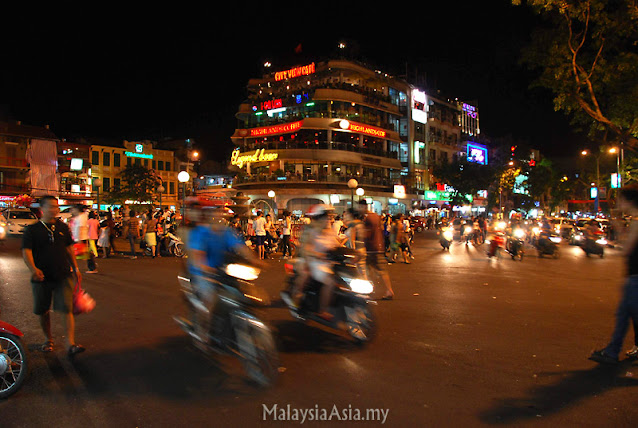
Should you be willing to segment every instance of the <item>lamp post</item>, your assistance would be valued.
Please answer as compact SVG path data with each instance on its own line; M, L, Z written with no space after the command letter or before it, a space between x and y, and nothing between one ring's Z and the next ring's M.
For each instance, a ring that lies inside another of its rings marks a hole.
M184 218L185 214L185 202L186 188L186 184L189 180L190 178L190 174L186 171L181 171L178 175L178 181L183 184L182 185L182 205L181 209L182 213L182 218Z
M160 202L159 200L160 209L162 209L162 194L165 190L165 188L161 183L156 189L159 194L159 196Z
M354 208L354 194L355 190L358 186L358 182L356 179L352 178L347 183L347 184L351 191L351 208Z
M271 207L273 210L273 221L276 220L277 213L276 206L275 198L276 194L275 191L271 190L268 193L268 197L271 198Z
M360 201L365 192L363 188L360 187L356 189L356 195L359 196L359 201Z
M93 184L96 188L97 198L97 207L98 215L99 217L100 207L100 202L99 197L100 187L102 186L103 182L101 178L96 178L94 179L93 180Z

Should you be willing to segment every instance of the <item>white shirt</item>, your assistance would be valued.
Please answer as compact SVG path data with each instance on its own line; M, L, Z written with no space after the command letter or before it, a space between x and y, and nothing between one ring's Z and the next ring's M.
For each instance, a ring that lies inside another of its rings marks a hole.
M79 214L75 217L73 219L72 235L75 241L84 241L89 239L88 217L88 213L84 212Z
M257 236L264 236L266 235L265 224L266 226L266 221L264 217L259 217L253 221L253 228Z
M338 235L341 233L341 228L344 226L343 221L339 220L337 220L333 223L332 227L334 232Z

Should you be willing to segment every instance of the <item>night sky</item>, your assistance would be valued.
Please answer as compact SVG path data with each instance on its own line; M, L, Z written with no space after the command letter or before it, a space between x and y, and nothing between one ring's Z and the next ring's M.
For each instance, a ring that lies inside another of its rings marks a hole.
M260 76L264 60L272 61L274 70L285 69L289 64L321 60L335 52L338 41L345 40L357 56L396 76L407 73L418 75L450 97L478 101L482 133L494 137L509 135L527 140L551 157L576 150L579 138L569 129L567 117L553 111L550 93L528 87L534 74L518 65L520 48L526 44L536 19L526 8L512 6L505 0L465 2L421 2L419 6L390 8L391 2L379 9L370 9L370 2L346 6L333 2L312 2L314 9L293 8L294 3L261 2L257 8L245 2L200 9L176 2L171 9L159 9L155 3L133 9L126 3L103 3L98 7L79 2L76 7L9 10L3 19L0 60L0 113L27 124L48 125L60 138L97 137L120 139L194 138L210 158L224 159L231 147L230 138L236 124L234 113L245 98L247 79ZM302 53L294 53L301 43Z

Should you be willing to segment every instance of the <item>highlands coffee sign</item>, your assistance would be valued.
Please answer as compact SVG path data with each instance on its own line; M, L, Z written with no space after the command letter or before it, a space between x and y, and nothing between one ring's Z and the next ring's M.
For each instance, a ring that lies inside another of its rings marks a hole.
M231 165L241 168L247 163L262 162L267 162L274 161L278 159L278 153L266 153L264 149L258 149L254 152L250 153L240 153L240 149L235 149L231 155Z

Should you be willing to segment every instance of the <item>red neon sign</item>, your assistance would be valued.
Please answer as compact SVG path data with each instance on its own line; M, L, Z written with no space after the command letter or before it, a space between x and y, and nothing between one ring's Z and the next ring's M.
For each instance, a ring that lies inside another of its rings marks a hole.
M261 102L258 109L257 106L252 107L254 111L261 110L268 110L277 108L281 108L283 106L283 102L282 99L272 99L274 100L265 101Z
M283 133L293 132L301 128L303 121L294 122L285 124L250 129L250 136L264 136Z
M277 72L275 74L275 81L279 81L298 77L315 73L315 64L314 62L308 65L297 67L292 68L288 70Z
M386 131L365 125L350 123L348 129L355 132L359 132L365 134L378 137L386 137Z

